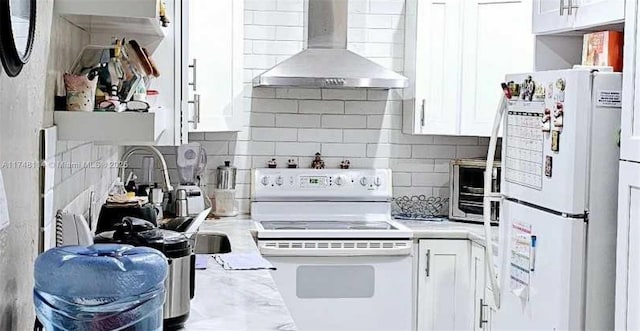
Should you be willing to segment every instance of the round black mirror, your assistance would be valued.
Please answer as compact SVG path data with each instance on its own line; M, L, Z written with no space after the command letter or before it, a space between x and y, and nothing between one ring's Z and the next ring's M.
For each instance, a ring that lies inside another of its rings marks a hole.
M0 58L6 71L9 76L13 77L17 76L28 61L32 50L35 31L36 17L36 0L0 0Z

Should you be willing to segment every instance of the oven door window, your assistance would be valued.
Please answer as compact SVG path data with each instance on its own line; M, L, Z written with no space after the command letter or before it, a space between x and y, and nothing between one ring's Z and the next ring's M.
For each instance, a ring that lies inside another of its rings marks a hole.
M370 298L374 296L375 282L375 270L373 266L367 265L302 265L297 268L296 273L296 294L298 298Z

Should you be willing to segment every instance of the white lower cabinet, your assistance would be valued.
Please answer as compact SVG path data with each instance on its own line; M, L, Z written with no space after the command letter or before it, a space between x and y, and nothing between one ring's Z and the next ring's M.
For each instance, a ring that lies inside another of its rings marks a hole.
M640 163L629 162L623 161L620 165L619 179L617 244L616 275L615 330L640 330L640 297L636 294L640 292L640 251L637 246L640 241L640 195Z
M470 282L469 278L469 240L421 240L419 246L418 307L418 316L417 327L418 331L435 330L469 330L470 326L469 295Z
M429 239L419 241L418 273L417 331L444 330L491 330L491 310L487 301L490 297L486 283L485 248L468 240Z

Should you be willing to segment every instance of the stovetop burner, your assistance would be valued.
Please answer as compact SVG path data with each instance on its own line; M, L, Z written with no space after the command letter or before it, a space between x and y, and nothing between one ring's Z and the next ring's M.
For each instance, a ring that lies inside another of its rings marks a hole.
M396 230L398 229L391 224L383 221L261 221L260 223L265 230L348 230Z

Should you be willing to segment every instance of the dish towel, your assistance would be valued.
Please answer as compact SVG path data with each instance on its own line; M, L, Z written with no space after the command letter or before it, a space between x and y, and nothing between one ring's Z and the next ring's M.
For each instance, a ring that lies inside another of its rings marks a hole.
M219 264L226 270L256 270L267 269L274 270L276 269L269 261L265 259L260 255L256 253L228 253L224 254L217 254L213 256L215 261Z

